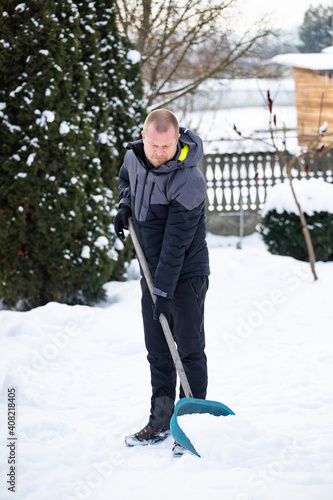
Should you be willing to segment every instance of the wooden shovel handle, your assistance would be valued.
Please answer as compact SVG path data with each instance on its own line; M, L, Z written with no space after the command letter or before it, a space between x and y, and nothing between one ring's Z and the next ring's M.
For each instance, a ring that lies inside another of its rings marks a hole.
M160 314L159 319L161 325L178 375L186 398L193 398L192 392L182 363L178 352L166 317L162 314ZM129 216L129 229L130 233L136 253L149 289L154 304L156 301L156 297L153 293L154 285L150 271L143 251L136 235L132 219Z

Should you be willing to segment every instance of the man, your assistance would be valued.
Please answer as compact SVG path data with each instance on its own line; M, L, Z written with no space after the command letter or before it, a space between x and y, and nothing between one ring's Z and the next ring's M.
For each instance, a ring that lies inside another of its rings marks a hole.
M154 293L157 298L154 306L144 277L141 279L142 297L142 311L145 340L150 365L152 392L150 416L148 423L141 431L125 438L126 445L131 446L153 444L168 437L170 420L174 410L176 379L176 371L158 318L162 312L168 320L194 397L205 400L207 387L207 362L205 354L204 313L205 294L208 288L209 260L206 241L205 210L206 182L198 167L203 155L202 140L192 131L179 127L177 119L169 110L159 109L150 113L144 123L141 140L128 144L124 161L119 174L119 211L115 218L115 231L120 238L124 239L124 229L128 229L128 217L132 215L135 230L149 266L154 282ZM179 397L185 397L181 388Z

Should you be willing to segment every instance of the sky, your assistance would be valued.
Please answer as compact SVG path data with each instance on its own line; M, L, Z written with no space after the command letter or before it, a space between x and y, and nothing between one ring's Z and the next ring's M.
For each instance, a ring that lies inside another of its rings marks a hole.
M296 26L302 25L305 13L311 5L315 7L319 5L328 6L333 6L333 0L238 0L237 3L247 21L252 24L264 14L269 14L272 20L272 26L276 28L289 30Z

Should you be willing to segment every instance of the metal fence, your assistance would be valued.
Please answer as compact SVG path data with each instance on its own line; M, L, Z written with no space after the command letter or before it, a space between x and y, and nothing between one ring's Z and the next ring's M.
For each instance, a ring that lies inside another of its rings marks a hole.
M236 214L243 210L249 213L259 213L265 202L268 191L274 185L285 181L287 177L286 169L281 163L277 154L268 152L255 152L257 153L227 154L209 154L204 157L201 168L207 180L207 213ZM292 169L292 176L299 179L316 177L321 178L328 182L333 182L332 172L333 168L333 151L329 150L324 154L320 155L319 158L304 157L299 164Z

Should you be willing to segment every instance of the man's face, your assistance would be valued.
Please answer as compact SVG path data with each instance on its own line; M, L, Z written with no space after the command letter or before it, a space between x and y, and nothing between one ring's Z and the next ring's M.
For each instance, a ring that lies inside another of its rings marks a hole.
M160 133L156 131L153 123L147 128L146 134L142 132L143 141L145 154L149 161L156 167L158 167L174 157L177 150L177 145L180 134L176 133L174 127L170 127L168 131L164 133Z

